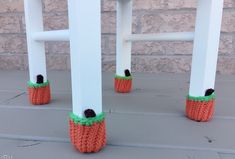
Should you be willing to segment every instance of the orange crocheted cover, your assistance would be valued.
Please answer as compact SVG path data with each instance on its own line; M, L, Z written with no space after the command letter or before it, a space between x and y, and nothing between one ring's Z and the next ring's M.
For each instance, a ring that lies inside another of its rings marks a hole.
M198 101L187 99L186 102L186 116L190 119L197 121L203 122L208 121L211 119L214 113L215 101L215 99L212 99L208 101Z
M51 100L50 85L48 84L47 86L37 87L28 87L29 99L30 103L34 105L39 105L48 104L50 101Z
M88 153L97 152L101 150L106 144L106 135L105 120L102 120L104 121L94 123L90 126L82 125L78 123L76 125L70 118L69 122L70 128L69 134L70 132L70 138L72 143L76 149L83 153Z
M119 93L129 93L131 91L132 87L132 79L123 79L115 78L114 81L115 79L114 83L115 91Z

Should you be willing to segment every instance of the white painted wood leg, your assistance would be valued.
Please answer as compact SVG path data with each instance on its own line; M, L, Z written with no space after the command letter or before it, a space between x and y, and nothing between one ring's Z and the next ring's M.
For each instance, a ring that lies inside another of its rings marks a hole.
M196 22L195 34L194 45L192 65L191 77L189 94L192 96L204 96L206 90L210 88L214 88L215 79L219 45L220 35L222 17L223 5L223 0L198 0L198 4Z
M125 76L124 71L124 70L129 69L131 72L131 41L126 41L125 38L130 35L132 34L132 0L117 0L117 26L116 45L116 74L120 76Z
M81 117L84 117L83 111L87 109L93 109L99 115L102 111L102 99L101 66L101 4L100 0L68 0L69 19L70 39L71 65L72 87L73 109L73 113Z
M44 42L39 42L35 41L32 37L35 32L38 32L43 31L43 21L42 8L42 4L41 0L24 0L25 17L26 27L27 40L28 54L29 66L30 80L32 83L36 83L36 76L40 74L44 76L44 81L47 81L46 65L45 50Z

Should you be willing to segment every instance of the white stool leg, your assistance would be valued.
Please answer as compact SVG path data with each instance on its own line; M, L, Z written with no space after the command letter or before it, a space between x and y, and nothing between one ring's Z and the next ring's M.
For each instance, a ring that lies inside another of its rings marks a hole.
M30 81L28 82L28 86L29 100L31 104L36 105L42 105L47 104L51 101L50 85L48 81L47 82L46 64L45 51L45 47L44 42L38 42L33 39L33 34L37 32L42 32L43 30L43 21L42 8L42 4L41 0L24 0L25 15L26 27L27 40L28 52L29 67Z
M197 13L196 26L194 44L192 67L190 86L189 94L192 96L204 96L206 90L210 88L214 89L217 61L218 55L218 51L220 36L221 24L222 18L223 4L223 0L199 0L198 3Z
M32 38L32 34L36 32L43 31L43 21L42 8L42 4L41 0L24 0L25 15L26 27L27 38L28 54L29 66L30 80L32 83L36 83L36 76L40 74L44 76L44 81L47 81L46 65L45 54L45 49L44 42L38 42L33 40Z
M101 71L101 11L100 0L68 0L69 18L70 40L71 62L72 86L73 108L73 113L78 116L83 117L83 111L87 109L93 109L99 115L102 111L102 104Z
M186 101L186 116L190 119L204 122L209 121L213 117L215 104L215 98L214 89L216 70L217 63L220 34L222 17L223 4L223 0L199 0L198 3L197 13L195 34L193 55L191 77L189 95Z
M131 42L124 41L125 36L133 34L132 33L132 0L117 0L117 24L116 47L116 74L120 76L124 76L124 70L126 70L127 69L131 71Z
M68 0L69 19L70 35L71 66L72 80L72 89L73 111L70 115L70 121L69 119L70 128L69 128L71 143L81 152L86 153L97 152L101 150L106 144L105 116L102 112L102 92L101 69L101 0Z

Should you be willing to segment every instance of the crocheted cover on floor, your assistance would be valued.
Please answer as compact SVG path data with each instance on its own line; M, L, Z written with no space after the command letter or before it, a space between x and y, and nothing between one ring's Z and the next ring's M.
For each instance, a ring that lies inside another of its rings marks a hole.
M132 87L132 76L128 77L115 75L114 82L114 87L116 92L121 93L127 93L131 91Z
M186 116L190 119L197 121L204 121L202 122L208 121L213 117L215 106L215 94L213 93L212 95L208 96L199 97L195 97L188 95L186 101Z
M105 118L105 114L103 113L100 114L95 117L91 118L81 118L72 113L71 112L69 121L70 129L69 131L71 143L73 144L76 149L83 153L91 153L100 151L106 144L106 133Z
M49 103L51 99L50 86L49 81L46 82L41 84L35 84L29 81L28 83L28 87L29 99L30 103L34 105L40 105L47 104Z

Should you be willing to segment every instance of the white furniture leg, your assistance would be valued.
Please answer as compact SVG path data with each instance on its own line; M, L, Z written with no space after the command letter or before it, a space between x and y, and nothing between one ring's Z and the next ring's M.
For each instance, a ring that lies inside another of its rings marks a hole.
M93 109L97 115L102 112L102 103L101 70L101 7L100 0L68 0L69 20L70 41L71 63L72 84L73 112L74 114L84 118L83 110L89 109Z
M132 34L132 0L117 0L117 26L116 45L116 74L120 76L125 76L124 74L124 70L129 69L131 72L131 41L127 41L125 40L126 36L128 36Z
M29 66L30 80L32 83L36 83L36 76L40 74L44 76L44 81L47 81L46 65L45 50L44 42L38 42L34 40L33 39L32 35L36 32L44 31L43 30L43 23L42 8L42 4L41 0L24 0L25 15L26 27L27 38L28 54Z
M195 34L194 45L192 65L191 77L189 95L194 96L204 96L206 90L210 88L214 89L217 61L218 55L218 51L220 36L221 24L222 18L223 4L223 0L198 0L198 4L196 22Z

